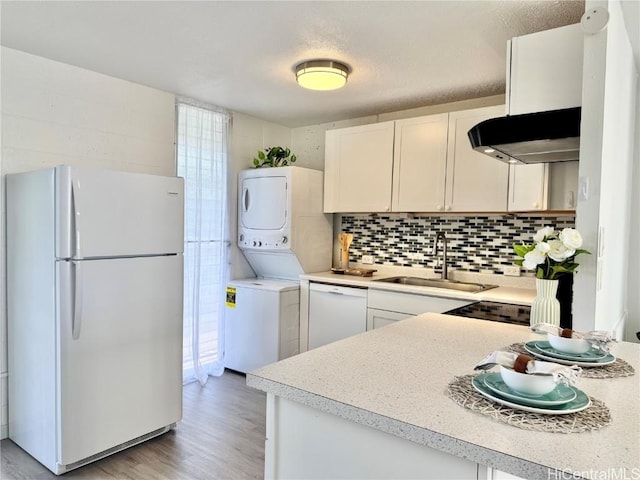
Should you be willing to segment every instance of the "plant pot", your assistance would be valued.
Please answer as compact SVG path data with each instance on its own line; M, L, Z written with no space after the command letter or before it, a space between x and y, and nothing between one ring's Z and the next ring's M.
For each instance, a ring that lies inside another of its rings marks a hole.
M537 294L532 303L530 317L530 324L533 325L539 323L548 323L560 326L560 303L556 297L559 282L558 280L536 279L536 286Z

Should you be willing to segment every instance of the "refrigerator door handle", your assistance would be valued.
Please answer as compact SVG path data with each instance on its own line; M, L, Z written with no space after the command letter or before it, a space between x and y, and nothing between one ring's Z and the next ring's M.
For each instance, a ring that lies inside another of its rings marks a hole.
M71 265L73 266L72 285L73 296L71 304L73 309L71 317L72 321L72 337L74 340L78 340L80 336L82 317L83 306L82 273L81 262L71 261Z
M80 192L80 183L77 178L73 178L71 184L71 193L72 215L72 225L74 248L75 251L74 258L82 258L81 254L80 239L80 230L79 226L80 214L79 202Z

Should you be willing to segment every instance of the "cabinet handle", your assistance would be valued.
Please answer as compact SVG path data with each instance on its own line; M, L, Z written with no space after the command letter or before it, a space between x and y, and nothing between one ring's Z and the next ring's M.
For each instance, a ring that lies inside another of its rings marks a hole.
M444 205L438 204L436 207L438 211L442 211L444 207L442 206Z
M390 207L388 206L387 207L386 205L385 210L387 213L390 209Z
M534 202L533 204L533 208L537 209L541 208L539 206L539 203L538 202Z
M450 211L452 208L452 206L450 205L446 205L445 208L446 211Z

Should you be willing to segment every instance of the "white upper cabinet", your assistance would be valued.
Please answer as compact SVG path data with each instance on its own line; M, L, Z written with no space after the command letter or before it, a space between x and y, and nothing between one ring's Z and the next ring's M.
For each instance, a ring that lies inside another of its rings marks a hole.
M325 145L324 212L389 212L391 208L391 197L394 141L394 121L326 131Z
M509 185L508 210L513 212L518 211L533 211L546 209L548 204L548 164L532 164L528 165L509 165Z
M504 212L507 208L507 193L508 187L509 165L472 150L467 133L472 127L486 119L504 116L504 105L488 107L449 113L449 129L446 184L445 211L464 212Z
M448 113L400 120L395 122L395 139L393 169L392 210L398 212L418 212L441 211L444 207L446 165L447 157Z
M553 110L580 106L582 99L582 72L584 35L580 23L513 38L508 44L507 53L507 107L510 115Z

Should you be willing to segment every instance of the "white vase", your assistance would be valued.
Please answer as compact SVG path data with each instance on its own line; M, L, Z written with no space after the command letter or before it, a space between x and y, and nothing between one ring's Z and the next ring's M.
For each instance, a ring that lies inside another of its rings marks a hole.
M530 324L533 325L539 323L548 323L559 326L560 322L560 304L556 297L559 280L536 279L536 286L537 294L532 303L530 317Z

